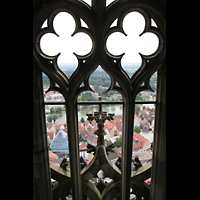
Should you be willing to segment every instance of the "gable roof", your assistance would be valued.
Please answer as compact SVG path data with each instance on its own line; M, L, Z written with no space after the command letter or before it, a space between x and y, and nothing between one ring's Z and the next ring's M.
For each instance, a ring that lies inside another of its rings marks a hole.
M96 120L92 120L91 124L94 126L96 126L97 125Z
M78 128L79 132L82 132L84 129L84 124L82 122L78 124Z
M144 110L140 110L138 114L138 116L143 115L147 115L148 116L149 115L146 109L142 109Z
M133 141L136 141L137 138L138 142L142 141L141 142L142 148L146 140L146 138L145 138L139 134L135 132L133 134Z
M117 125L122 125L122 120L118 118L117 118L115 119L114 120L114 124Z
M141 119L141 125L143 128L144 124L148 123L146 124L150 125L149 124L146 118L145 117L142 121Z
M85 125L86 127L90 124L88 120L86 120Z
M47 135L52 139L54 139L55 134L54 131L50 131L46 133L48 134Z
M134 115L134 120L135 118L140 125L141 118L139 116L138 118L139 114L137 117L137 114Z
M64 129L64 125L61 123L59 124L58 124L55 126L57 130L58 129Z

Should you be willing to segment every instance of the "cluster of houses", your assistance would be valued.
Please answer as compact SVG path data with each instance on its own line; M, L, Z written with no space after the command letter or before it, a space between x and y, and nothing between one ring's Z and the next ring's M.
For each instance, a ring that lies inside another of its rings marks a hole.
M52 124L47 127L47 136L51 149L49 156L51 159L55 159L62 158L65 152L69 158L69 152L67 134L67 127L61 123L57 125ZM87 147L87 142L93 145L97 145L97 137L94 133L98 128L97 124L95 120L90 122L86 120L83 124L81 121L78 125L79 136L82 141L79 143L80 155L89 163L93 157L93 153L86 153ZM109 141L115 144L117 138L119 138L122 133L122 115L115 115L113 120L109 121L107 120L104 124L104 131L107 133L104 137L105 141ZM135 114L134 121L134 126L140 126L142 131L149 131L154 129L154 120L152 121L150 126L149 120L150 121L152 116L156 113L148 108L139 111L138 115ZM149 159L151 144L146 138L135 132L133 134L133 146L132 151L144 157ZM111 161L115 162L121 154L121 147L117 148L116 149L115 153L109 153L108 156ZM149 152L146 154L144 153Z
M139 111L138 115L136 114L135 113L134 120L134 127L137 126L141 127L141 130L144 131L152 131L153 133L154 129L154 121L155 123L154 118L151 122L151 117L154 116L155 116L155 108L151 109L148 107L145 109L143 109Z
M119 136L120 135L122 134L122 115L117 115L113 118L115 119L110 121L107 120L104 124L104 130L106 134L104 137L104 138L106 141L110 141L114 143ZM97 143L97 136L93 133L98 129L97 125L98 125L94 119L91 123L91 125L89 121L87 121L84 123L79 123L78 126L80 137L84 140L93 145L96 145Z
M50 100L59 101L64 100L64 99L63 95L58 92L54 91L51 91L47 93L44 93L48 90L49 86L50 85L43 85L43 87L45 102L46 100Z

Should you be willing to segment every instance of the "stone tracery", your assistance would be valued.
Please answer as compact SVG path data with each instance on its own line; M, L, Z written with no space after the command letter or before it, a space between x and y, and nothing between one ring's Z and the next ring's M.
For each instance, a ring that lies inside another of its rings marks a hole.
M41 70L46 73L50 80L50 90L58 91L64 96L66 105L68 129L69 135L70 163L72 167L70 174L61 167L51 164L52 175L57 173L59 183L53 188L54 199L59 198L60 193L69 194L72 186L73 199L81 199L82 194L85 198L91 195L97 196L97 199L110 199L113 195L115 191L118 196L116 198L128 199L130 195L130 186L133 190L133 192L139 198L143 197L148 200L149 189L143 187L141 181L143 181L146 173L150 173L151 162L148 162L145 166L139 167L138 171L133 175L130 169L131 163L131 156L130 147L132 147L133 125L133 118L132 113L134 113L135 97L141 90L150 89L149 83L149 79L152 74L162 66L162 63L165 58L165 39L164 32L165 28L159 20L162 16L162 12L158 8L156 9L150 4L146 7L147 2L139 3L133 0L115 1L106 8L105 1L92 1L92 8L79 1L72 0L66 1L57 0L50 3L45 8L41 7L35 15L33 36L34 45L33 49L34 61ZM111 178L116 182L110 184L103 193L100 193L91 182L86 179L84 180L82 175L84 170L88 169L94 162L98 158L102 164L109 163L106 159L106 151L105 147L96 147L96 156L89 166L84 166L84 161L76 159L79 157L77 131L76 123L77 121L76 99L79 93L86 91L91 89L88 83L88 79L90 75L99 65L111 76L111 85L109 90L116 90L122 94L124 98L124 129L123 142L122 159L115 164L117 165L109 170L120 169L116 179L111 174ZM159 45L157 51L150 55L144 55L140 54L142 62L140 67L130 79L121 66L121 60L124 55L113 55L108 52L106 48L106 40L112 33L119 32L124 33L122 23L125 16L131 11L136 11L142 14L145 19L145 26L143 34L150 32L155 34L159 40ZM53 25L53 19L59 12L67 12L71 14L75 20L76 26L74 34L81 32L85 33L90 36L93 43L91 51L87 54L82 56L75 54L78 60L78 64L77 68L70 78L65 75L59 68L57 62L59 55L46 55L41 51L40 44L40 38L47 33L56 34ZM46 19L48 27L43 29L40 28ZM88 28L81 26L81 19L86 22ZM111 27L110 26L118 17L117 26ZM156 22L157 27L151 26L151 18ZM80 163L82 163L82 169L80 172ZM85 86L80 86L83 81ZM144 82L144 86L140 85Z

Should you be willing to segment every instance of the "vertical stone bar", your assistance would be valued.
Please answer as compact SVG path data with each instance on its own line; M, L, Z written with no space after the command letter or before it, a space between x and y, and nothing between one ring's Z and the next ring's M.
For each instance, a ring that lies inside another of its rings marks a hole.
M33 66L33 120L33 173L33 200L52 200L51 183L50 171L49 162L48 151L47 136L46 132L45 115L43 100L42 78L42 74L40 70L34 65Z
M132 149L133 137L133 133L134 113L134 103L130 101L128 102L130 103L125 102L124 104L123 115L123 125L122 144L122 177L121 194L121 198L122 200L126 200L130 199L130 185L131 169Z
M80 166L79 151L79 141L77 123L77 108L74 102L75 101L70 98L66 98L66 106L67 122L68 138L69 146L70 164L70 168L72 180L72 192L73 200L81 200L82 191L81 184Z
M153 200L165 200L166 198L166 65L165 65L158 71L158 75L157 86L158 84L157 93L157 97L156 114L154 134L153 155L151 179L150 199Z

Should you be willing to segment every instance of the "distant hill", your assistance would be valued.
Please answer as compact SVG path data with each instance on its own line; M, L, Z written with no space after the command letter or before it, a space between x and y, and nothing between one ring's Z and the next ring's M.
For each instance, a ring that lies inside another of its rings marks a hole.
M122 68L123 66L124 70L131 69L138 69L141 65L141 63L122 63Z
M103 87L109 87L111 82L109 75L99 66L92 74L89 79L89 84L94 86L96 91L100 85ZM75 63L60 63L59 66L62 71L69 77L70 77L77 67L77 64ZM138 63L123 63L122 66L123 68L129 76L130 78L140 66L142 64ZM153 90L156 90L157 77L157 73L153 74L150 80L150 84ZM43 73L43 84L50 85L48 77Z
M70 70L74 69L75 70L77 66L77 64L75 63L59 63L59 67L62 69L70 69ZM122 63L123 68L126 69L131 69L129 68L134 69L138 69L140 67L141 63Z

